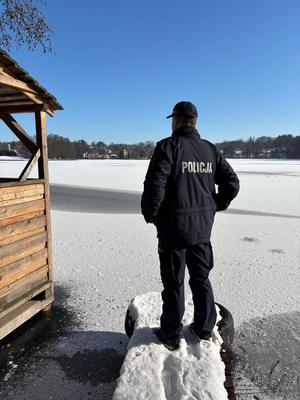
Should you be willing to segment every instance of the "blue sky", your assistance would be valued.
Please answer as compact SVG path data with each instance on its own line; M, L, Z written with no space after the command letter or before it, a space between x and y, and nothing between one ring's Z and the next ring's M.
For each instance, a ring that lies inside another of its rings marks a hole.
M26 47L9 53L61 102L66 110L55 113L55 118L48 118L48 133L56 133L74 140L82 138L89 142L94 141L132 143L149 140L156 141L171 134L170 121L165 118L172 110L174 103L183 100L190 100L198 106L198 129L202 136L214 142L225 140L289 133L295 135L300 134L300 40L300 2L296 0L205 0L180 1L176 0L113 0L109 2L90 0L84 2L49 0L47 6L41 8L53 30L52 40L56 55L43 54L40 48L31 53ZM18 117L30 131L31 127L28 118Z

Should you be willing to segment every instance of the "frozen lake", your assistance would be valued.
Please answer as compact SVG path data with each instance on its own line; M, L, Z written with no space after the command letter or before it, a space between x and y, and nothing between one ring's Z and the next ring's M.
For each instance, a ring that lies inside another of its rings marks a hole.
M241 184L241 191L232 204L232 208L272 213L295 215L300 215L300 160L241 160L233 159L228 160L239 176ZM56 184L129 191L141 192L143 188L143 182L149 162L148 160L90 160L56 161L49 161L49 167L50 183ZM17 177L25 165L25 161L0 161L0 177ZM35 168L31 176L36 178L37 172Z
M22 357L16 360L19 366L12 375L17 383L13 389L9 379L0 390L0 396L7 397L9 392L16 399L28 398L34 399L48 398L49 393L56 399L111 399L115 384L116 372L120 365L119 358L124 356L127 342L123 326L125 314L130 299L138 294L162 289L159 274L156 236L154 227L146 224L139 212L139 199L148 161L116 160L79 160L75 161L49 161L53 209L52 213L55 284L57 288L57 307L63 307L73 313L79 322L56 340L48 342L35 351L33 358L24 361ZM300 360L295 349L300 347L299 329L299 317L300 169L300 160L229 160L241 180L241 191L228 212L217 214L212 236L215 264L211 277L216 299L232 312L236 327L234 351L236 357L234 369L237 391L241 400L246 386L261 399L282 399L285 392L289 400L296 400ZM0 161L0 176L17 176L24 166L24 161ZM85 375L80 365L92 368L96 359L106 360L107 368L98 361L96 372L91 368L91 377ZM276 363L273 377L281 379L274 395L276 381L266 379ZM32 381L36 369L44 371L38 380ZM25 361L28 367L21 369Z

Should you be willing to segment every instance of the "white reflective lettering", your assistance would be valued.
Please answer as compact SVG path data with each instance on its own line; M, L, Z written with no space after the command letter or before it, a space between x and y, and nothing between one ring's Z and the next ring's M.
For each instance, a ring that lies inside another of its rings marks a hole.
M186 168L187 168L187 162L183 161L182 164L182 173L184 173Z
M182 173L188 172L189 173L213 173L212 162L208 162L188 161L182 161Z

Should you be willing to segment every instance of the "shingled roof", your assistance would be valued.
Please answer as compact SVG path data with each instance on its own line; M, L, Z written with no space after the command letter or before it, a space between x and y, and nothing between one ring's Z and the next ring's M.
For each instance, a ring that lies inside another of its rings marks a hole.
M49 107L52 111L59 110L63 110L63 106L58 102L56 98L50 93L24 69L18 65L19 64L4 51L5 50L0 49L0 66L11 76L27 85L31 90L35 92L39 99ZM1 97L1 88L0 90L0 99Z

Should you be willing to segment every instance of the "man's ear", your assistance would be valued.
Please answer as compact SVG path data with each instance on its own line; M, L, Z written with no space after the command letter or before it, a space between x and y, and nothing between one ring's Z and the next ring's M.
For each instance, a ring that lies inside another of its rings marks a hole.
M177 116L173 116L172 119L172 129L173 131L177 129L178 125L178 118Z

